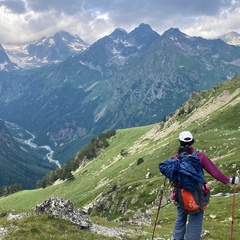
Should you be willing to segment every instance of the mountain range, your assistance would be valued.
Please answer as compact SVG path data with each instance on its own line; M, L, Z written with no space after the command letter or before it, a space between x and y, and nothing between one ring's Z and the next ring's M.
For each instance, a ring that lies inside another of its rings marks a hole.
M11 123L15 123L33 134L35 143L39 145L47 145L54 151L54 156L60 163L64 163L70 159L93 138L102 132L111 129L121 129L152 124L160 121L173 112L187 100L192 92L209 89L217 83L223 82L240 74L240 46L230 45L220 39L209 40L199 37L191 37L183 33L178 28L172 28L160 35L147 24L141 24L129 33L119 28L89 46L77 38L66 33L56 34L54 38L45 38L26 48L28 53L32 53L34 57L33 64L37 63L37 58L42 63L41 67L22 68L12 71L0 71L0 101L1 107L0 118ZM69 40L66 45L69 50L67 54L60 54L61 47L57 48L57 35ZM76 41L80 45L75 55L70 50L70 46ZM66 35L72 38L62 37ZM61 61L57 62L61 55Z
M65 60L66 58L79 53L86 50L90 45L84 42L78 35L74 35L64 31L60 31L50 37L43 37L40 39L33 42L22 44L2 44L0 47L0 52L1 54L0 59L2 63L1 70L13 70L21 68L29 68L40 67L48 64L61 62ZM218 38L224 41L228 44L240 46L240 34L233 31L219 36ZM124 43L124 36L127 36L127 38L131 38L132 35L134 38L139 36L134 36L134 32L128 36L127 32L124 29L118 28L110 36L118 38ZM125 54L128 55L127 51L135 51L134 48L132 50L130 45L128 49ZM128 39L126 39L125 43L128 44ZM12 67L4 66L9 64Z

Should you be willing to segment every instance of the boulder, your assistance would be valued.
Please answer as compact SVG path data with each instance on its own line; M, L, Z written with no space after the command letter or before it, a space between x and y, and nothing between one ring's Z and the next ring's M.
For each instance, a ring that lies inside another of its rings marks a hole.
M42 203L37 205L36 208L36 213L39 214L46 214L46 215L55 217L69 221L79 227L83 229L89 229L92 225L92 223L87 213L83 211L76 210L72 202L64 198L52 197Z

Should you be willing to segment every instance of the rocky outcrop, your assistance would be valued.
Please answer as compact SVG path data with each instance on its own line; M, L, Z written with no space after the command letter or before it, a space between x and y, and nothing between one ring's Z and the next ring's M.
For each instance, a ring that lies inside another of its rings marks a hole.
M36 206L36 213L39 214L45 214L51 216L56 217L60 219L64 219L69 221L82 229L86 229L97 234L99 234L105 236L113 236L117 238L115 239L126 239L121 236L126 235L131 235L134 231L122 228L114 227L108 227L102 226L92 223L88 216L84 211L80 211L76 210L74 206L69 200L62 198L53 197L48 199L42 203Z
M36 213L39 214L45 214L49 216L57 217L57 218L66 220L70 222L83 229L89 229L92 224L91 219L90 221L89 217L86 212L77 210L74 206L71 201L68 200L63 198L51 197L42 203L36 206Z
M112 227L102 226L91 222L87 213L83 211L78 211L74 206L72 202L64 198L52 197L36 206L36 212L18 213L10 213L7 218L7 221L15 220L19 220L24 217L28 217L33 215L44 214L61 219L67 220L75 225L80 228L88 230L99 235L102 235L104 240L104 236L113 237L122 240L131 239L127 237L137 234L145 235L147 233L138 229L130 229L122 227ZM7 228L0 225L0 240L4 239L4 236L7 234L8 230ZM135 219L138 223L144 221L141 213L138 213ZM4 213L0 213L0 217L4 217L8 214ZM142 219L141 221L138 220Z
M151 226L152 224L152 219L151 221L152 215L151 211L141 212L141 210L137 210L130 222L130 224L134 225L143 226L147 226L145 225Z

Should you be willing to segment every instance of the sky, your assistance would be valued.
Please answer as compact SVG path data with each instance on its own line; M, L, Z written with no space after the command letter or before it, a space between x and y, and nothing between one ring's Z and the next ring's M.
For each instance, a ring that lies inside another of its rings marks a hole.
M44 36L49 37L62 30L72 34L76 34L86 43L91 44L101 38L112 33L117 28L122 28L129 32L143 23L149 24L153 30L157 32L161 35L171 27L177 28L184 33L190 36L200 36L204 38L215 38L232 31L240 33L240 0L33 0L32 0L0 0L0 44L15 43L22 43L31 42L39 39Z

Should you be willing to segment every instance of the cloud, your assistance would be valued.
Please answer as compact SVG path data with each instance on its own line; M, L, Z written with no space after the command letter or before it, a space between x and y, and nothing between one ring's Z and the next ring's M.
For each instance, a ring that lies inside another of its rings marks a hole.
M5 9L6 10L7 10L13 13L17 14L21 14L25 12L25 2L20 0L2 0L4 1L0 1L0 7L4 7Z
M177 27L186 34L193 36L212 37L216 37L230 31L240 32L239 19L239 10L240 12L239 0L203 0L199 1L187 0L147 0L139 0L135 1L123 0L70 0L72 1L64 0L0 0L0 43L18 41L31 41L36 40L43 36L50 36L60 30L64 30L74 34L78 34L85 42L91 43L102 37L111 33L116 28L121 27L127 31L131 31L141 23L147 23L156 31L160 34L172 27Z
M62 0L64 1L56 0L26 0L27 5L29 8L30 9L35 12L53 12L53 10L56 14L60 14L63 13L67 15L73 15L81 11L82 11L83 1L75 0L67 1L69 0Z

